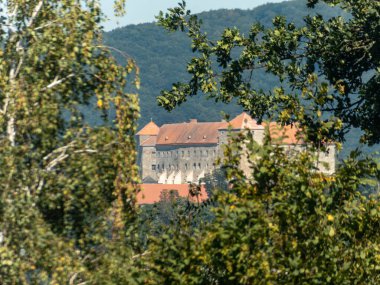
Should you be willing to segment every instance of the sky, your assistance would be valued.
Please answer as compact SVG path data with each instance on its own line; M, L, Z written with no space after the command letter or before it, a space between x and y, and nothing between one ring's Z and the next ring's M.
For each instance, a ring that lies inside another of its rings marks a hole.
M109 19L104 25L106 30L108 31L118 27L122 27L129 24L136 24L156 21L155 20L155 15L158 15L160 10L164 11L168 8L173 7L181 0L127 0L127 15L122 18L116 19L113 15L113 0L101 0L103 11L105 12ZM186 0L187 7L194 13L224 8L231 9L235 8L246 9L251 9L260 5L271 2L281 2L285 0Z

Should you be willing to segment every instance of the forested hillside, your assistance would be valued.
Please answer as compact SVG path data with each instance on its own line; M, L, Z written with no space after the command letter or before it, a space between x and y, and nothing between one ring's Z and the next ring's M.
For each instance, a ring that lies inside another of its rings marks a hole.
M132 25L116 29L105 34L107 44L127 54L135 59L141 71L141 84L140 97L141 117L139 121L140 127L152 119L158 124L186 121L193 117L201 121L221 120L221 111L233 116L242 111L240 107L234 104L215 103L212 99L207 100L204 96L196 96L192 98L185 104L169 113L157 105L156 98L161 90L169 88L172 83L186 79L186 72L185 67L192 55L189 39L182 33L169 33L154 23L146 23L148 24ZM337 9L332 9L323 4L312 10L307 8L304 0L296 0L273 4L267 4L251 10L219 10L201 13L199 17L203 22L203 28L211 39L217 39L225 27L236 27L247 33L253 23L259 22L265 26L271 26L273 18L277 15L282 15L297 25L302 25L304 17L309 14L322 14L326 19L342 12ZM271 90L278 83L272 76L260 71L254 74L257 86L265 90ZM357 146L358 133L355 132L348 137L347 147L351 149ZM114 54L122 62L122 58L118 53Z

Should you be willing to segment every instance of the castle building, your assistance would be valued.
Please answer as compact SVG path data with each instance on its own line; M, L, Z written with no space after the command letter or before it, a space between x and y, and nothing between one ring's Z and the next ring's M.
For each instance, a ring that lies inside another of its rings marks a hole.
M138 164L140 168L140 174L143 183L171 184L182 184L190 182L197 182L207 174L212 173L217 167L215 163L216 159L222 156L222 145L228 143L228 136L229 132L236 132L247 130L251 132L253 139L259 143L263 142L265 129L263 125L259 124L246 113L242 113L229 122L199 122L194 119L184 123L166 124L159 127L152 121L145 126L137 133L138 153ZM286 126L281 128L281 132L271 131L271 137L284 137L280 144L285 148L291 150L300 150L306 145L303 141L297 138L297 127ZM319 165L321 171L331 174L335 169L335 147L331 145L326 153L319 154L319 161L324 162ZM242 162L242 169L249 170L248 162L244 163L244 158ZM278 125L275 123L269 123L270 131ZM324 167L326 163L329 167Z

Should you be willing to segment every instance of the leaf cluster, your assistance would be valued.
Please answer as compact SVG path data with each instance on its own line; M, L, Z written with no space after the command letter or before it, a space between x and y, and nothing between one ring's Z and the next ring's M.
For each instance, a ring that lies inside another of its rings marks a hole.
M359 160L358 153L353 153L340 167L334 176L326 176L315 171L315 160L308 149L290 156L279 146L273 146L270 142L260 147L248 136L243 139L247 142L242 146L240 137L226 147L225 151L226 157L224 162L227 178L230 182L229 191L220 191L216 193L216 203L212 210L216 218L201 229L189 230L187 220L183 219L182 226L169 229L167 233L150 244L145 261L149 269L147 280L148 284L344 284L378 284L380 271L378 221L380 213L378 192L379 174L378 165L368 158ZM247 175L239 167L242 151L250 156L251 170ZM359 191L362 186L370 183L373 195L365 196Z
M305 130L310 140L317 143L333 140L343 142L345 133L352 127L361 128L364 132L362 140L370 144L379 142L378 125L378 105L376 92L378 88L379 74L378 70L379 64L379 17L380 9L378 1L323 1L329 4L337 4L349 14L351 18L334 17L327 19L320 15L304 17L304 26L298 27L292 22L286 21L285 17L274 17L272 28L266 28L259 24L253 24L247 36L235 28L226 28L218 41L208 39L200 28L201 24L195 16L183 17L188 14L184 1L178 10L173 10L171 14L160 15L159 22L164 27L171 25L171 29L185 29L192 43L193 50L196 54L188 64L187 69L190 78L188 82L175 83L170 91L162 91L157 102L168 110L172 110L190 97L200 93L205 93L210 97L228 103L234 100L254 117L259 119L270 118L285 124L299 122ZM278 78L281 86L271 91L263 91L255 85L254 71L258 69L262 69ZM308 1L310 5L314 5L319 1ZM287 93L284 86L291 88ZM180 20L182 25L175 26Z

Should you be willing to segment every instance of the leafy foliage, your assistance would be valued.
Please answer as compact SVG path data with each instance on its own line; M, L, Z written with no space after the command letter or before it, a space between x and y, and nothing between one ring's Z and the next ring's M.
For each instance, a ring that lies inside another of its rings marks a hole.
M142 83L140 92L142 100L140 101L141 111L140 126L147 124L151 118L158 124L187 121L192 118L196 118L200 121L217 121L221 119L221 113L223 112L232 116L239 114L243 109L233 100L228 105L221 102L215 103L206 96L198 96L186 97L187 102L169 113L158 106L156 99L158 90L168 90L173 82L190 80L183 66L192 59L191 42L184 33L167 33L154 23L145 23L147 24L132 25L116 29L104 35L105 41L111 46L133 57L140 67ZM326 20L338 16L348 19L349 15L338 8L332 8L323 3L319 3L314 9L307 9L304 0L297 0L280 3L263 5L251 10L216 10L202 13L196 16L202 21L202 29L207 32L208 38L215 41L220 37L225 27L236 27L243 34L248 35L253 22L259 22L265 27L272 27L272 20L275 16L284 15L298 27L304 26L303 18L309 15L321 14ZM253 72L253 77L254 86L267 92L272 91L274 86L281 85L275 76L258 69ZM358 146L358 138L364 133L357 129L353 129L346 136L346 141L340 156L345 157ZM97 124L98 120L92 112L85 112L87 120L93 124ZM364 147L363 152L368 153L379 149L378 145L372 148ZM287 84L283 84L286 91L290 91ZM122 57L115 54L116 58L122 61ZM238 56L238 50L231 55Z
M124 93L128 75L131 83L139 81L133 78L138 71L130 59L125 67L118 65L106 46L102 42L102 31L99 25L103 16L96 1L0 1L3 7L0 29L0 239L0 279L2 284L73 284L93 280L94 272L100 271L107 258L122 248L121 252L131 254L132 243L128 247L124 233L135 216L134 196L137 179L134 138L139 107L136 95ZM97 107L105 116L110 105L115 106L116 116L113 128L100 127L92 128L84 122L81 107L92 100L97 101Z
M232 137L229 144L225 146L223 165L228 183L228 191L221 190L214 193L215 205L212 209L215 217L206 227L194 230L190 225L190 219L183 218L180 228L174 227L159 238L153 239L142 262L149 270L145 279L147 284L378 284L380 280L379 189L380 167L372 158L362 157L358 151L352 153L337 169L333 175L328 176L318 172L316 165L318 159L313 145L305 145L305 149L293 152L290 156L280 145L272 143L268 132L263 146L254 141L249 131ZM301 122L304 130L312 142L323 143L331 139L343 138L343 123L352 128L356 122L349 112L351 107L358 111L355 115L359 118L368 114L343 103L350 104L352 90L360 90L359 99L367 98L365 91L372 80L359 79L363 74L359 67L346 66L345 74L341 75L339 65L329 65L342 55L330 33L335 29L334 37L341 40L340 45L346 47L357 44L356 34L348 38L347 30L358 24L361 29L370 29L378 24L378 18L371 16L378 4L373 1L334 1L352 13L352 18L346 21L336 18L326 21L319 16L307 18L307 28L299 28L280 17L274 18L274 28L266 29L259 25L253 25L249 36L244 36L236 29L226 29L220 40L215 42L208 39L196 17L185 11L183 4L161 16L161 24L170 29L186 30L192 41L192 48L198 53L189 63L187 69L191 76L190 82L174 84L171 90L162 92L160 103L168 109L173 109L200 91L229 103L234 96L244 108L259 117L273 116L283 123ZM280 81L287 81L293 89L277 88L271 94L256 89L255 85L246 79L246 69L252 69L258 66L279 77ZM376 141L376 126L366 126L364 139L370 143ZM370 69L379 64L375 55L362 67L376 76L376 71ZM338 108L334 117L326 118L322 113L330 103ZM241 157L247 157L250 164L249 174L240 169ZM326 37L326 46L333 49L328 54L322 43L322 36ZM342 86L333 79L330 75L346 80ZM363 52L374 53L371 47ZM311 6L319 1L308 1ZM214 66L216 57L219 69ZM371 38L372 42L378 43L376 38ZM362 20L368 24L361 26ZM232 52L235 47L237 56Z
M192 50L198 54L187 64L187 71L191 78L187 83L176 82L170 91L164 91L158 99L160 104L169 110L182 103L188 98L202 92L217 100L229 103L234 97L240 105L254 117L260 119L267 118L274 119L284 124L299 123L304 127L309 139L317 144L332 140L343 141L346 130L352 127L359 127L365 132L361 139L371 145L380 141L377 125L379 120L379 104L376 94L379 83L379 22L380 14L380 5L378 1L343 1L325 1L326 3L338 5L350 14L351 18L334 17L328 20L319 15L305 17L305 26L299 27L280 16L273 18L273 28L266 28L259 24L253 24L248 35L244 35L236 28L226 28L218 41L208 39L207 34L201 30L201 23L198 18L186 11L185 2L165 15L161 14L159 21L161 25L171 31L179 30L186 31L192 42ZM278 78L281 82L286 82L292 91L287 92L282 84L271 92L263 90L255 84L253 72L261 68ZM314 6L318 1L309 1L310 6ZM220 69L214 68L217 63Z
M170 88L172 82L187 80L189 77L183 67L192 57L191 43L184 33L168 33L154 23L145 23L147 24L131 25L108 32L104 36L107 44L129 55L136 60L141 70L141 79L142 83L140 92L142 100L140 101L141 111L140 126L147 124L151 118L159 125L166 123L186 121L192 118L196 118L201 121L221 120L221 110L232 116L239 114L243 109L235 103L228 104L218 103L205 99L205 96L195 96L187 99L187 104L182 105L180 109L173 110L169 113L158 106L156 98L159 90ZM281 3L264 5L251 10L216 10L202 13L197 16L203 21L202 26L210 38L216 40L222 34L224 27L237 27L244 33L248 33L252 22L259 21L266 27L272 26L272 18L276 15L289 15L297 25L303 25L302 18L309 14L321 13L328 18L342 13L337 9L330 9L325 5L318 5L315 11L307 10L302 1L289 1ZM256 72L255 77L255 83L264 90L270 91L277 83L276 78L263 72ZM116 58L122 59L115 54Z
M249 133L237 136L225 147L224 168L217 176L225 176L228 183L213 184L224 189L213 191L213 203L192 205L169 193L164 193L161 202L154 208L141 213L135 205L137 176L134 137L138 115L138 101L134 91L140 87L139 70L130 59L124 68L117 64L109 49L102 43L101 12L97 1L14 1L0 1L7 9L0 23L0 279L3 284L290 284L378 284L380 275L379 208L379 165L371 158L360 158L358 151L349 156L331 177L316 172L313 148L289 156L280 146L272 144L268 135L263 146L257 145ZM256 115L272 112L273 102L279 103L279 121L288 122L299 117L311 139L334 138L341 130L338 119L331 123L317 112L317 117L299 113L308 100L320 108L332 100L344 100L357 88L364 103L375 108L367 111L357 108L357 116L371 119L377 103L375 96L371 102L369 94L375 94L376 82L357 77L367 69L376 79L377 73L369 68L377 64L378 57L372 55L372 48L363 50L375 62L364 61L346 74L337 72L345 84L336 83L330 76L338 66L324 65L329 59L327 51L305 63L293 54L300 47L299 40L320 38L317 32L326 33L329 45L335 43L327 28L337 27L335 37L348 37L347 31L341 29L356 26L377 33L377 2L335 0L352 13L352 19L345 21L331 20L324 23L319 16L310 17L307 29L288 24L281 18L274 19L275 28L267 30L256 24L251 31L251 37L244 36L236 29L227 29L213 48L194 16L181 17L185 6L170 11L171 15L160 20L169 28L189 28L199 57L191 61L189 71L195 76L190 85L178 85L180 92L198 88L226 102L234 101L230 94L235 95L239 103ZM253 55L260 55L268 71L287 81L294 90L306 88L304 102L284 87L274 90L272 101L267 101L265 92L257 92L262 100L257 106L243 99L239 75L246 75L239 67L244 61L234 59L243 50L229 51L236 46L253 48ZM83 108L86 103L96 105L95 115L102 114L95 126L89 126L84 119ZM160 99L169 109L188 99L184 93L176 99L170 91ZM215 85L211 75L218 69L208 58L213 53L218 59L225 80ZM311 67L312 63L320 63L321 77L313 73L304 78L303 68ZM251 163L251 173L244 173L239 166L243 154ZM368 142L376 141L376 130L370 126L364 130ZM342 123L355 126L355 119L342 113ZM125 0L118 0L114 6L122 14ZM322 45L318 44L307 49L311 57ZM343 47L356 43L356 35L352 34ZM286 50L291 60L282 61L278 56ZM109 121L109 111L114 106L115 112L113 125ZM261 42L255 42L254 31L262 33ZM332 50L331 58L341 56L340 51ZM255 49L262 46L267 53L263 54ZM323 29L311 30L318 23ZM361 35L371 39L374 33ZM325 90L333 87L333 95ZM308 1L312 6L319 1ZM308 93L314 87L317 93Z
M194 232L188 228L188 220L184 219L182 228L173 228L165 235L151 244L146 260L150 270L147 279L149 284L364 284L377 284L379 280L380 261L379 256L379 205L378 189L379 167L369 159L358 160L357 153L347 159L335 175L330 178L315 172L315 161L308 150L289 157L280 146L273 146L269 141L263 146L259 146L248 136L249 143L243 148L241 144L243 137L238 138L225 149L225 160L227 179L232 182L229 191L219 191L216 195L216 206L211 209L216 218L205 227ZM246 152L252 161L251 172L248 177L239 167L242 152ZM374 194L368 197L361 195L360 186L373 180L372 189Z

